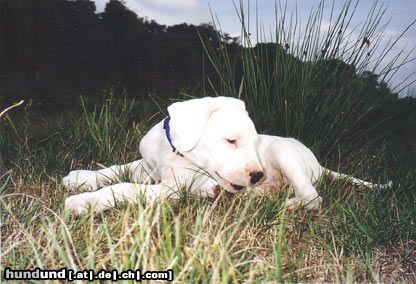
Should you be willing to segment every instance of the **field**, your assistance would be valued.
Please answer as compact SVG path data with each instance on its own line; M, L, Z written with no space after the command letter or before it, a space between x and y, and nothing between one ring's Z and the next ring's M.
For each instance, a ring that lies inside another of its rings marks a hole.
M279 195L265 196L251 192L235 195L223 193L215 200L198 198L183 192L181 199L173 201L166 200L151 206L123 204L99 214L89 213L76 218L63 209L64 198L71 194L60 183L61 179L70 169L97 168L115 163L123 163L139 158L138 141L158 117L146 122L138 112L140 103L110 99L94 110L86 108L79 112L42 118L16 110L3 121L1 130L2 144L15 156L8 169L1 174L2 268L25 269L41 268L48 269L70 268L75 270L92 269L96 271L116 269L120 271L140 269L144 271L173 269L176 282L225 282L259 281L316 282L388 282L401 280L411 282L415 280L415 171L397 167L395 175L398 179L393 189L361 189L353 187L346 182L335 182L325 179L317 187L324 200L323 208L316 212L298 210L290 212L283 208L287 190L283 189ZM381 167L388 153L383 149L378 149L376 157L362 156L362 159L341 157L339 166L360 177L371 179L367 174L374 165ZM379 175L372 179L377 181L386 177Z
M108 92L99 97L79 97L77 93L64 96L71 99L71 108L44 112L40 106L27 103L10 111L0 118L0 174L1 262L2 278L4 269L35 269L112 270L173 271L175 283L347 282L416 282L416 98L399 98L384 81L410 60L405 50L396 56L389 53L401 37L385 46L380 46L386 27L382 23L383 11L374 6L361 29L353 32L348 25L355 9L348 0L345 5L325 34L320 30L323 8L312 11L304 31L296 30L296 20L284 15L277 17L275 35L276 43L266 43L264 38L257 38L258 45L250 41L243 7L239 12L243 30L240 52L232 54L228 48L215 48L204 43L206 63L215 73L204 74L202 80L181 94L169 95L157 94L148 100L135 100ZM282 188L277 195L263 195L250 190L234 195L224 192L214 199L203 199L190 195L186 188L181 189L181 198L177 200L163 200L151 205L140 202L136 205L121 203L103 213L89 212L77 217L64 210L64 199L73 193L62 187L61 180L71 169L98 169L115 164L123 164L140 158L139 142L148 129L165 116L166 106L175 100L203 95L222 95L243 98L259 133L295 137L311 148L325 167L378 183L393 181L393 189L366 189L353 186L346 181L332 181L325 177L316 186L324 201L319 211L294 210L289 212L283 205L290 196L290 189ZM383 58L393 58L388 63ZM262 26L256 29L261 34Z

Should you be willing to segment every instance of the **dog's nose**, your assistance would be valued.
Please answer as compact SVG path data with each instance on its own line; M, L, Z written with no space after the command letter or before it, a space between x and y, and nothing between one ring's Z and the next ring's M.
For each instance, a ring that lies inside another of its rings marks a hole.
M259 181L263 176L263 172L257 171L252 171L254 172L250 172L250 174L249 174L251 178L250 181L251 184L253 185Z

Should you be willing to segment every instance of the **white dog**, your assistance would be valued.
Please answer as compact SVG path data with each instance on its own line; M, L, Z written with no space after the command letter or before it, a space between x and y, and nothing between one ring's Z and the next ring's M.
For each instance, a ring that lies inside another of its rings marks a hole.
M241 191L245 187L255 185L260 188L274 191L284 184L289 184L294 188L295 197L288 200L289 209L299 205L312 209L318 209L322 201L313 184L326 172L337 178L346 178L354 183L370 187L377 185L323 168L309 149L297 140L290 138L285 138L257 134L253 123L246 112L244 103L237 99L222 97L212 98L208 97L175 103L168 107L169 117L156 125L144 136L140 144L140 149L143 159L124 165L117 165L97 171L71 171L62 181L67 188L80 188L93 191L70 196L64 204L75 213L80 214L91 204L96 211L104 210L119 200L127 200L135 203L141 194L149 201L153 201L159 197L176 197L177 189L183 186L202 196L214 196L218 185L233 193ZM134 183L120 183L99 188L118 179L118 177L128 172Z
M143 138L140 144L140 150L143 159L126 165L116 166L97 171L88 171L84 170L72 171L63 180L63 184L69 188L80 188L93 191L67 197L65 206L78 215L85 210L89 204L97 211L104 210L107 206L112 206L119 200L137 201L141 194L150 202L161 196L169 197L176 196L176 192L180 187L185 186L192 192L205 196L214 194L214 188L218 185L231 192L236 192L259 181L263 175L256 149L258 135L253 123L245 109L244 101L225 97L206 97L172 104L168 108L169 117L154 126ZM102 186L114 181L126 171L131 175L133 183L120 183L110 186L106 186L98 190Z

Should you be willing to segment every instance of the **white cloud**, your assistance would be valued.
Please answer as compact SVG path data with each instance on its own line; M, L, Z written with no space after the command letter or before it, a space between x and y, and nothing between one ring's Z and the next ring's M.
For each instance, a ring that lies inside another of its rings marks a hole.
M170 25L180 24L185 22L187 23L198 24L210 21L210 15L206 4L202 7L198 5L196 0L124 0L126 6L140 17L145 17L156 21L161 24ZM108 0L93 0L96 2L97 12L101 12L103 11Z
M209 19L209 14L205 9L198 6L195 0L176 1L162 0L146 0L142 1L134 0L126 0L126 6L141 17L146 17L154 20L161 24L169 25L173 25L186 22L186 23L199 24L202 22L207 22Z
M146 6L151 7L165 9L190 9L196 6L196 1L194 0L128 0L125 2L129 3L133 3L142 4Z
M107 0L92 0L95 2L96 8L97 13L103 12L105 8L106 4L109 1Z

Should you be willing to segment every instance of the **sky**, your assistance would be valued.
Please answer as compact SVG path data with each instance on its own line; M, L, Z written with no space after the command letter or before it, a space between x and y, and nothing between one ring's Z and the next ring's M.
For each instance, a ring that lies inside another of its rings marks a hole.
M172 25L183 23L196 24L213 22L212 14L217 19L222 31L233 36L241 36L241 25L232 0L124 0L125 5L140 17L147 17L161 24ZM387 10L383 18L384 22L390 21L385 32L381 45L386 45L390 39L396 39L416 18L416 0L380 0L377 4L386 6ZM257 0L258 17L266 31L275 29L275 0ZM391 52L383 61L385 65L401 50L411 52L410 58L416 57L416 50L411 51L416 44L416 23L406 33ZM321 0L287 0L287 13L296 10L301 23L306 21L311 10L317 7ZM402 86L395 87L416 70L416 60L400 68L389 84L394 91L399 91ZM376 1L371 0L362 0L358 2L358 6L350 26L362 25L371 7ZM333 1L326 0L322 25L329 26L330 20L330 13ZM251 21L255 23L256 0L244 0L245 6L250 5L249 9L244 9L252 14ZM108 0L93 0L96 4L97 12L103 11ZM410 91L416 94L416 82L399 94L406 95ZM335 0L335 11L339 11L346 0ZM408 81L416 78L416 73ZM239 0L233 1L239 6ZM284 4L284 0L279 2Z

